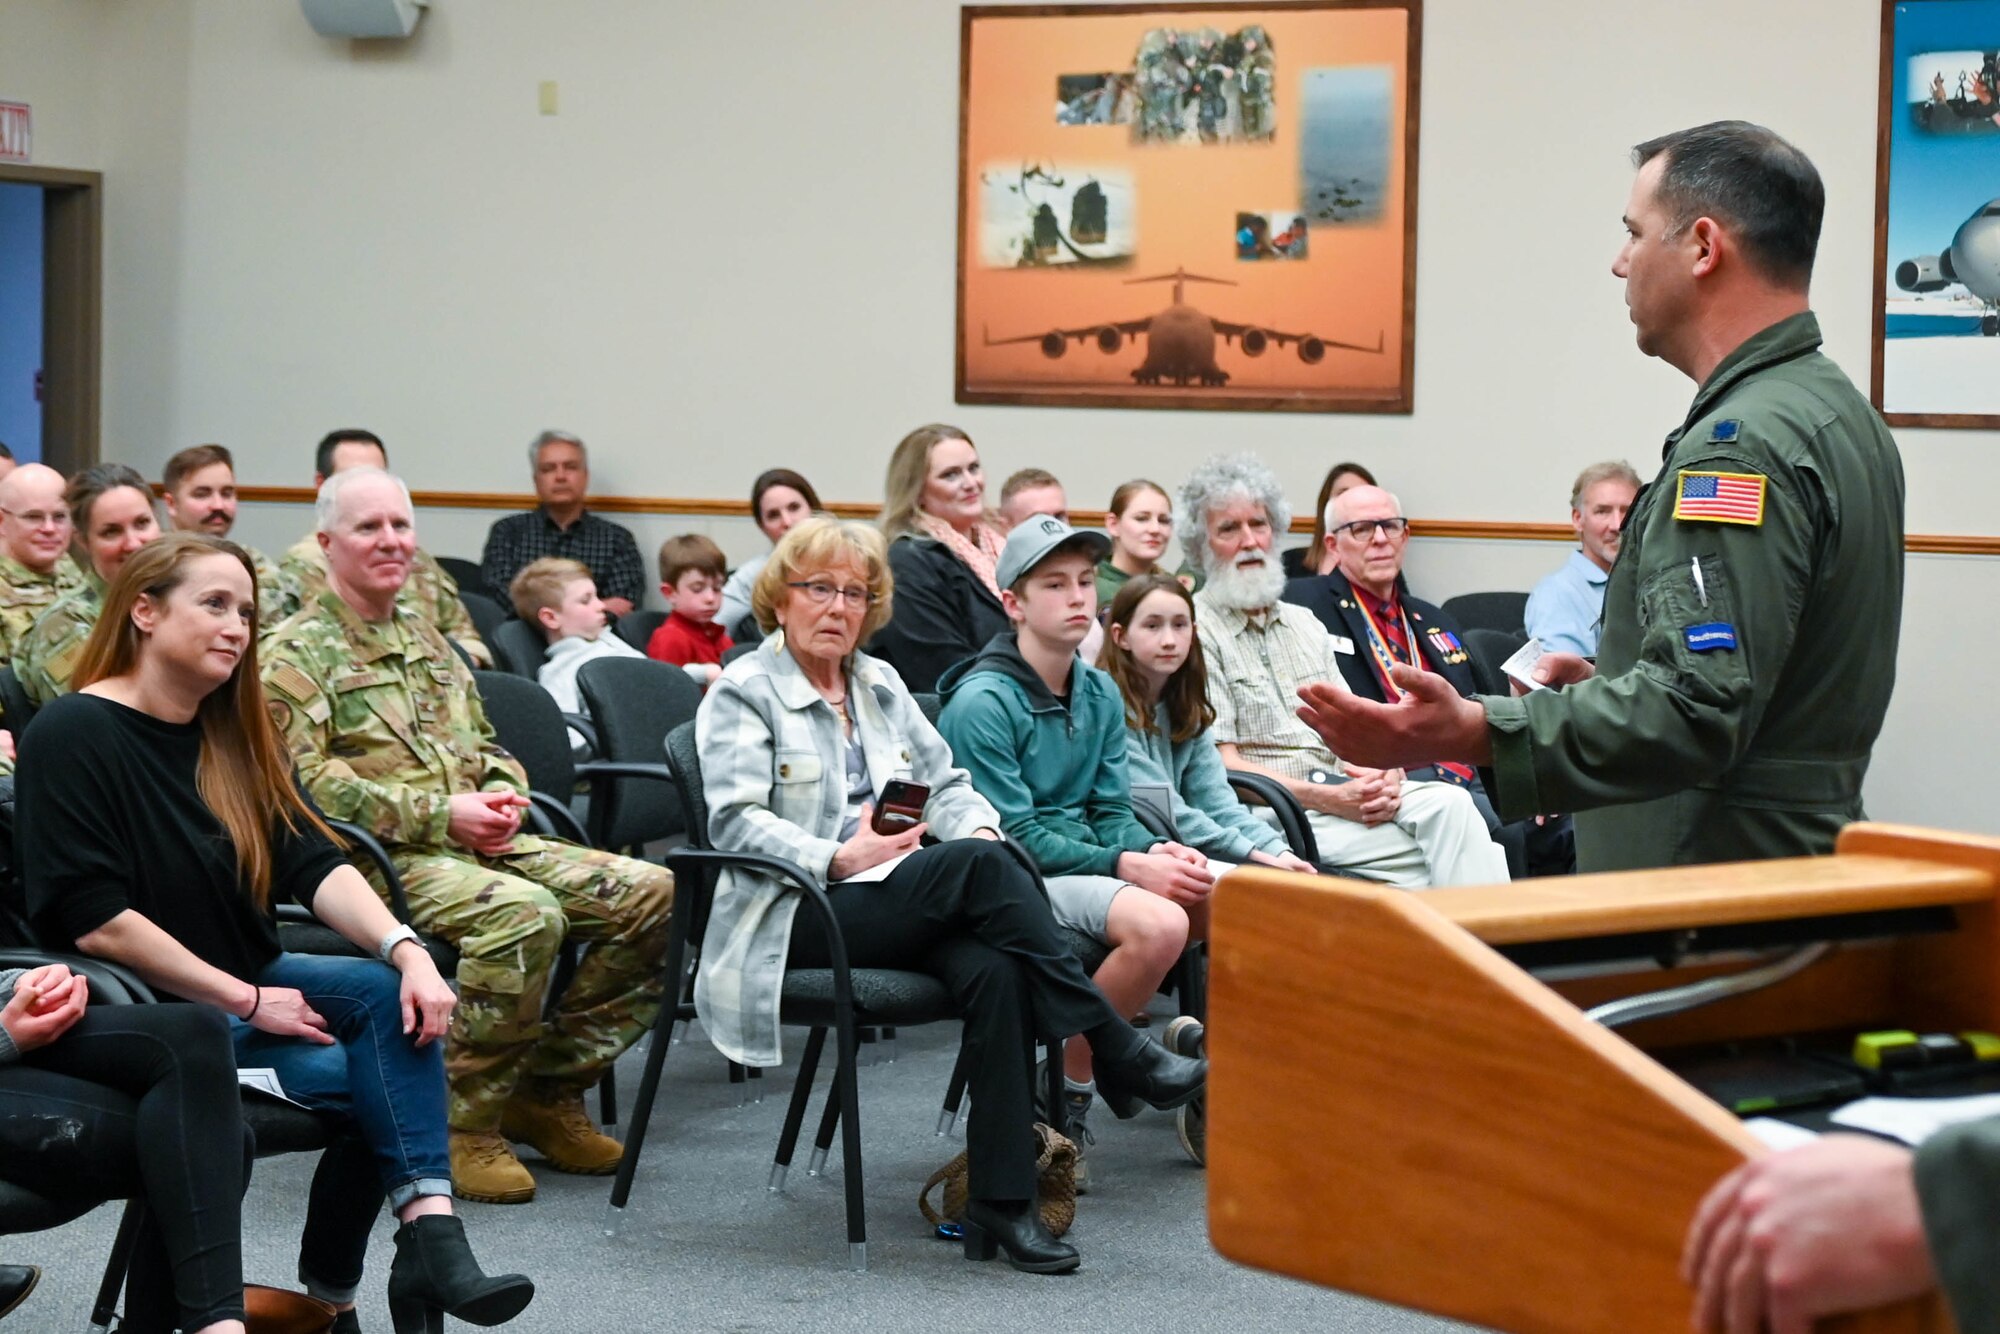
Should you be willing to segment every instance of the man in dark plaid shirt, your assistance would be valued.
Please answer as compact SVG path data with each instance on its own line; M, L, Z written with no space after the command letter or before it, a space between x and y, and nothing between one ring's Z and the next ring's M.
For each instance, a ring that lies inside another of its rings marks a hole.
M529 448L534 484L540 504L536 510L503 518L492 526L483 552L482 571L486 585L504 600L514 576L529 563L544 556L577 560L590 569L608 613L616 618L642 603L647 576L635 541L628 529L585 510L589 473L584 443L572 434L544 430Z

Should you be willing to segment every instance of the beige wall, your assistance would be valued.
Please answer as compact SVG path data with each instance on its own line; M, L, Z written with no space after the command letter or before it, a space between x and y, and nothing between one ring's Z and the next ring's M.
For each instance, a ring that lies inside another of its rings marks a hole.
M1385 418L956 407L951 400L958 8L947 0L873 0L863 9L797 1L692 7L645 1L436 0L411 42L352 44L317 38L292 4L216 0L10 0L0 11L0 96L35 101L40 161L107 171L106 453L151 468L181 444L217 438L237 449L245 483L304 484L311 442L331 424L364 423L388 436L398 466L418 488L507 491L525 485L524 443L546 424L589 438L600 488L634 494L738 497L761 466L797 465L833 500L877 497L886 449L911 424L944 417L970 429L995 475L1032 462L1058 468L1078 505L1101 506L1115 483L1140 470L1170 485L1214 448L1254 448L1308 501L1326 464L1348 455L1370 462L1420 517L1560 521L1569 477L1585 461L1623 454L1646 472L1692 391L1673 370L1637 355L1609 262L1620 240L1629 144L1661 130L1726 115L1761 120L1794 138L1823 169L1830 197L1815 294L1832 356L1866 379L1879 6L1875 0L1820 0L1805 29L1791 0L1691 0L1669 13L1585 0L1428 0L1424 38L1416 413ZM1913 557L1902 681L1868 793L1875 814L2000 831L1978 776L2000 740L1991 712L1957 703L1993 655L1993 560ZM1913 531L1988 533L2000 467L1992 433L1902 431ZM1426 541L1412 549L1412 577L1426 594L1528 584L1561 556L1548 544ZM646 550L669 532L705 528L739 558L763 547L748 523L660 518L633 524ZM475 556L489 514L447 510L422 517L432 549ZM273 547L303 525L303 510L270 506L245 516L245 536ZM536 82L560 81L562 114L536 115Z

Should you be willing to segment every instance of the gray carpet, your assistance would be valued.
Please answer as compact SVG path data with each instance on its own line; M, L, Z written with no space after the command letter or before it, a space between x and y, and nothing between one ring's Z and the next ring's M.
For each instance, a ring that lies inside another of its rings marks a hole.
M896 1060L863 1068L861 1093L869 1224L869 1272L847 1271L838 1146L823 1178L806 1176L806 1155L818 1111L817 1096L785 1194L764 1188L792 1077L789 1068L767 1072L763 1101L740 1106L722 1060L697 1032L672 1049L631 1204L616 1237L604 1235L610 1180L537 1171L541 1194L527 1206L462 1205L475 1248L488 1269L519 1269L535 1277L539 1295L512 1331L794 1330L829 1331L1094 1330L1345 1330L1400 1334L1465 1328L1229 1264L1210 1249L1205 1234L1203 1174L1179 1150L1171 1116L1153 1113L1119 1124L1099 1110L1098 1142L1090 1154L1096 1189L1080 1201L1074 1238L1085 1264L1071 1277L1038 1277L964 1260L954 1244L934 1239L915 1206L917 1187L962 1143L932 1134L957 1043L953 1025L903 1031ZM118 1213L107 1207L60 1230L8 1239L4 1258L44 1266L43 1285L9 1324L24 1331L82 1331ZM246 1277L292 1287L296 1240L312 1159L297 1155L259 1162L245 1208ZM390 1222L377 1223L361 1305L365 1329L377 1334L390 1330L382 1289L391 1259ZM640 1065L635 1051L619 1067L625 1106L636 1096ZM788 1055L804 1035L787 1031Z

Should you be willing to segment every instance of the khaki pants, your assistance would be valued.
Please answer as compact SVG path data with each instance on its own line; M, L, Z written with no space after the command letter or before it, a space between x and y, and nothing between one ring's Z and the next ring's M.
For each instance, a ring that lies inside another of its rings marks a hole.
M1322 864L1365 878L1409 889L1508 882L1509 877L1504 850L1492 840L1484 820L1465 789L1443 782L1417 782L1404 784L1400 811L1392 821L1371 826L1310 810L1306 814L1318 845Z

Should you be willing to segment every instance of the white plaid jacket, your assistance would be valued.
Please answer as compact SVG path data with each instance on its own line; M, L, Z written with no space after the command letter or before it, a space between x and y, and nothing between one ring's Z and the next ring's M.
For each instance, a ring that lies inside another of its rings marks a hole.
M718 849L760 853L793 860L824 885L846 803L845 746L837 717L799 669L779 633L730 665L705 696L696 718L696 735L709 814L709 839ZM695 1006L713 1043L730 1059L747 1066L773 1066L781 1062L779 1000L798 896L774 879L731 869L721 872L707 925L695 987ZM999 829L999 816L952 761L950 750L889 665L857 651L850 670L849 699L875 793L895 777L926 784L931 792L924 814L935 838L965 838L981 827Z

